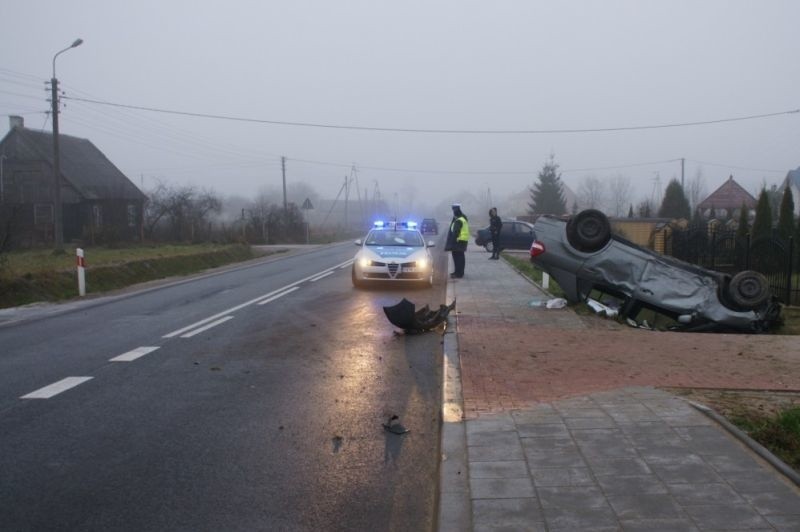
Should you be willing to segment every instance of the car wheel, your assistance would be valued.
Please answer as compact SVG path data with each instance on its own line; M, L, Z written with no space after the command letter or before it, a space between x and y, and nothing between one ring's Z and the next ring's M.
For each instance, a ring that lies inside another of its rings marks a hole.
M493 247L493 243L490 241L484 245L485 250L488 252L492 253L494 248Z
M355 268L351 268L351 278L353 286L357 288L363 287L364 285L363 281L360 280L356 277Z
M736 274L730 282L728 292L730 299L738 306L744 309L749 310L758 308L765 304L770 298L769 284L765 276L760 273L753 271L743 271Z
M599 211L594 209L590 209L580 212L569 220L566 227L567 239L570 245L576 249L583 252L594 252L604 247L610 239L611 235L611 231L610 224L606 215Z

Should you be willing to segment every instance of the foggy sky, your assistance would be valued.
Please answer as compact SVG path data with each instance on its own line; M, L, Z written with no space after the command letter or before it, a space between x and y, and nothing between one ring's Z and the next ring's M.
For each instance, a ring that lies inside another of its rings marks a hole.
M781 1L405 1L136 1L0 1L0 114L23 114L27 128L51 130L44 82L51 77L53 55L80 37L85 43L58 56L55 72L66 95L144 107L263 120L406 129L489 130L591 129L684 123L781 112L800 108L800 1ZM584 176L628 175L635 184L637 200L651 194L658 174L663 188L671 177L680 177L680 158L686 158L686 179L701 171L710 193L731 174L755 196L762 183L777 184L800 163L800 114L692 127L592 133L492 135L354 131L345 129L294 127L172 115L67 100L59 120L62 133L90 139L136 184L152 187L156 180L214 188L218 193L254 196L262 186L281 186L280 156L287 156L287 180L309 182L323 197L334 198L355 163L361 188L373 192L376 183L385 199L395 194L432 205L466 190L499 198L529 186L551 152L561 167L562 177L575 191Z

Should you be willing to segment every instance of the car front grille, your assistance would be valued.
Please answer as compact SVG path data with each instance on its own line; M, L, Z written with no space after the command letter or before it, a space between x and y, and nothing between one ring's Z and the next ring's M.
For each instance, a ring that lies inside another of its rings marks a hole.
M391 263L389 264L388 265L388 269L391 277L395 277L397 273L398 269L400 265L396 263Z

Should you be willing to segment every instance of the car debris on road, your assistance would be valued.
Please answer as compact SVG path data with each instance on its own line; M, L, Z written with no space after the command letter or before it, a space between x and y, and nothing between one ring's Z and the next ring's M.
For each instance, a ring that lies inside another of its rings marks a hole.
M410 334L419 333L433 329L445 322L450 312L455 308L456 302L455 298L450 305L440 305L439 309L433 311L427 304L419 310L416 310L415 304L404 298L397 304L392 306L384 306L383 309L387 318L392 324Z

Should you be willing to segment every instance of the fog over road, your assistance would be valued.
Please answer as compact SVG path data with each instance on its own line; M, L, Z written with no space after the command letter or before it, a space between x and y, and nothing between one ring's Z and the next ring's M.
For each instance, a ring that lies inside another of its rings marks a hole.
M357 248L350 243L324 247L116 299L102 300L65 313L0 326L0 530L424 530L434 528L438 473L441 337L436 333L408 336L394 333L381 309L406 297L419 305L444 303L446 254L434 247L438 271L433 289L384 286L357 291L350 283L350 262ZM400 436L385 431L381 424L394 413L411 432Z

